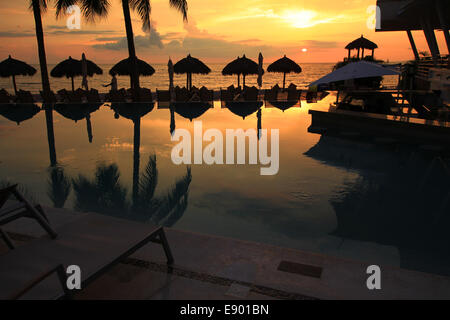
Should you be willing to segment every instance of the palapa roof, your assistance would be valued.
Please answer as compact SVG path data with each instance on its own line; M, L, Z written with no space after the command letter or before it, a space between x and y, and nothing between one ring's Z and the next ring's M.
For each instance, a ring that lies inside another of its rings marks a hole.
M69 78L78 76L82 76L83 72L82 71L82 64L81 60L74 59L70 57L63 61L58 64L52 69L50 73L52 77L60 78L65 77ZM93 62L89 60L86 60L87 66L87 75L91 77L95 74L103 74L103 70Z
M267 70L268 72L293 73L300 73L302 72L302 68L295 62L284 55L285 56L277 60L268 66Z
M187 57L182 59L176 63L173 67L174 72L177 74L184 74L188 73L193 74L207 74L211 72L211 70L208 66L198 59L193 57L189 54Z
M131 74L131 62L130 57L119 62L110 69L109 74L111 75L116 74L122 76L127 76ZM139 59L137 59L139 75L144 76L150 76L154 74L155 73L155 69L150 65L144 61Z
M33 67L22 61L14 59L10 56L5 60L1 62L0 63L0 76L3 77L17 76L20 75L27 76L31 76L35 74L37 70Z
M350 49L348 50L362 48L372 50L378 48L377 44L363 37L363 35L361 35L361 37L349 43L345 48L346 49Z
M239 74L245 75L258 74L258 64L252 60L247 58L244 54L242 58L239 57L228 64L225 67L222 71L223 76L224 75L241 75Z

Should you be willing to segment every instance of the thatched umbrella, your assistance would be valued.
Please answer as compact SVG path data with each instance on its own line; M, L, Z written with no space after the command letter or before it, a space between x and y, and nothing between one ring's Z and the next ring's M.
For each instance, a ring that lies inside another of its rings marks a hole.
M189 91L192 87L192 74L207 74L211 72L211 70L208 66L198 59L193 57L189 54L187 57L182 59L176 63L173 68L176 74L187 74L187 82L186 86Z
M360 57L360 51L362 48L362 54L361 58L364 58L364 51L365 49L372 50L372 59L374 55L374 50L378 48L377 44L365 38L364 38L362 34L361 37L351 42L344 48L348 50L348 59L352 58L351 57L351 50L356 49L358 50L358 60Z
M57 78L63 78L61 77L71 78L72 86L72 91L75 92L74 85L74 77L81 76L83 75L83 71L82 62L79 60L74 59L69 56L68 59L61 62L54 67L51 71L51 76ZM89 60L86 60L87 72L87 76L91 77L95 74L103 74L103 70L93 62Z
M1 62L0 63L0 77L12 77L13 84L16 95L17 93L17 87L15 77L19 75L26 76L32 76L36 73L36 69L24 62L14 59L9 55L9 58Z
M0 105L0 114L9 120L15 122L19 125L23 121L33 118L41 109L37 105L28 103L26 104L4 104Z
M131 62L132 62L130 58L126 58L115 65L110 69L109 74L112 76L116 74L122 76L130 76L130 85L132 89L133 87L131 75L133 66ZM151 76L155 73L155 69L149 64L142 60L136 58L137 60L137 67L139 76Z
M241 59L239 57L228 64L225 67L222 71L222 75L238 75L238 86L240 86L240 75L244 76L243 77L243 86L245 86L245 79L246 75L258 75L258 64L255 62L247 58L244 54ZM263 72L264 74L264 69Z
M283 73L283 91L285 88L286 73L300 73L302 72L302 68L296 63L292 60L288 58L284 55L285 56L277 60L268 66L267 71L270 72L274 72Z

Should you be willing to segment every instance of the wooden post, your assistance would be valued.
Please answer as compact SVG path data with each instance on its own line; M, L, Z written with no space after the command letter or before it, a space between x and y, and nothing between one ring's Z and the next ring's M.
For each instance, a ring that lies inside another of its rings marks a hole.
M187 72L186 77L186 89L190 90L189 89L189 75Z
M439 18L442 31L443 31L449 54L450 54L450 35L449 31L450 27L448 22L444 14L442 13L446 12L444 10L443 2L442 0L438 0L436 8Z
M72 85L72 92L76 91L74 89L74 78L72 75L71 79Z
M18 92L15 78L15 75L12 75L13 85L16 96Z
M428 45L433 58L434 63L436 63L440 56L439 49L434 31L430 24L428 20L422 16L421 17L421 23L427 42Z
M410 43L412 49L414 54L415 60L419 60L420 59L418 51L412 34L411 30L407 30L407 33Z
M364 57L365 48L363 46L362 50L362 54L361 59L365 58Z
M238 74L238 87L240 87L240 74Z
M358 51L357 58L360 59L360 48L358 48Z
M286 73L284 73L283 80L283 92L285 88L285 85Z
M352 59L351 58L351 49L348 49L348 60Z
M243 89L242 87L243 91L245 87L245 74L243 74Z

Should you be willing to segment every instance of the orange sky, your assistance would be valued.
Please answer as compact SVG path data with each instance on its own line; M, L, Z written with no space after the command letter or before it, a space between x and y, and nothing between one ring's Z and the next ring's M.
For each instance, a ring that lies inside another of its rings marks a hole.
M168 0L152 0L152 31L148 34L142 32L140 22L137 16L133 14L133 25L136 38L137 56L151 63L166 62L169 56L175 60L190 53L206 62L224 62L243 54L255 59L260 50L268 62L286 54L298 62L336 62L346 56L345 45L362 34L379 45L380 49L376 50L376 57L384 60L397 61L411 59L412 55L406 33L402 32L388 32L376 33L366 26L370 15L367 11L369 6L375 4L376 0L234 0L222 1L200 0L188 0L189 8L189 23L183 23L181 15L169 7ZM77 31L66 29L66 18L55 20L55 10L51 9L43 16L48 63L54 63L66 58L70 55L80 58L82 52L97 63L113 63L127 56L124 26L120 0L110 0L111 5L109 17L93 24L82 19L81 29ZM6 58L10 54L19 59L34 63L38 62L33 15L28 9L29 0L9 1L0 3L0 59ZM419 51L428 50L422 32L414 32ZM447 53L441 32L436 32L443 53Z

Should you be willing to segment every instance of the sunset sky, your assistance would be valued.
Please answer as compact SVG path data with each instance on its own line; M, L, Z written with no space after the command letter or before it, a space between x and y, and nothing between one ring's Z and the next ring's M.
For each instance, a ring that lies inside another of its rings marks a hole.
M188 23L183 23L181 14L170 8L167 0L152 0L152 26L151 33L144 33L141 29L141 24L137 16L133 14L133 24L138 57L152 63L166 62L169 56L175 60L189 53L207 62L224 62L243 54L255 59L260 50L267 61L272 61L285 54L299 62L335 62L348 55L344 45L362 35L377 43L380 48L376 52L376 57L384 60L395 61L411 59L412 54L406 34L402 32L376 32L366 27L370 14L367 10L369 6L375 4L376 0L346 0L342 1L330 0L234 0L222 1L200 0L189 0ZM82 19L81 30L69 30L66 26L66 18L56 20L54 8L49 9L43 17L48 63L55 63L70 56L79 58L84 51L90 59L100 63L113 63L127 56L124 25L120 0L110 0L111 7L108 17L93 24ZM34 33L34 21L32 12L28 10L29 0L7 1L0 4L0 59L5 59L10 54L19 59L32 63L37 63L37 48ZM414 32L419 50L428 50L422 32ZM440 43L443 47L443 37L441 32L436 32Z

